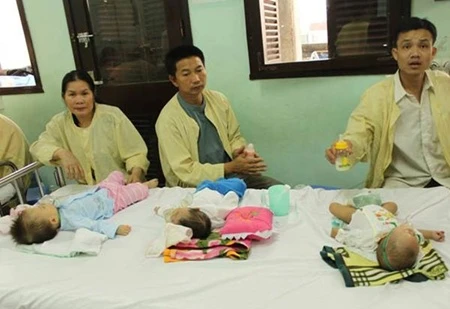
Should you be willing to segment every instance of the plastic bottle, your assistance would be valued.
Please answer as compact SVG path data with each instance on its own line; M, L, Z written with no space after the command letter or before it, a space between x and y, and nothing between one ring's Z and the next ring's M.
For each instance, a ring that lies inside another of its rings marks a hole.
M349 170L351 166L349 158L349 152L348 145L345 140L344 141L341 134L338 141L335 144L336 154L335 167L337 171L345 171Z
M244 151L247 157L255 157L255 149L253 144L251 143L246 146Z

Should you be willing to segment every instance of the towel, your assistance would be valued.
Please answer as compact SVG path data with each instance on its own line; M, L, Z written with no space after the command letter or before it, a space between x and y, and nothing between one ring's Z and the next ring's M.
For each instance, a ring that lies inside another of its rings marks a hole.
M16 191L13 185L12 184L8 184L0 188L0 204L4 204L8 202L9 200L15 196L16 192Z
M251 240L223 240L218 232L214 230L207 239L202 240L198 239L191 239L191 241L185 243L181 243L164 250L163 254L165 263L172 262L176 262L186 260L205 260L220 257L227 257L236 260L245 260L248 258L251 246Z
M58 232L57 236L54 238L41 244L23 245L18 245L17 249L22 252L29 253L47 255L57 257L73 257L84 254L85 255L95 256L99 254L103 243L107 238L107 236L84 228L79 228L76 232L62 231Z
M233 192L237 194L239 198L242 198L245 192L247 187L245 182L241 179L237 178L230 178L226 179L224 178L220 178L215 181L206 180L200 183L196 188L196 192L200 191L206 188L213 190L225 195L229 192Z
M32 207L31 205L25 204L21 204L13 208L10 209L10 215L5 215L7 216L0 217L0 234L9 234L11 227L13 224L15 219L19 216L21 212L27 208Z
M443 280L448 270L444 262L438 253L432 247L431 242L427 240L422 244L421 249L423 256L413 268L406 269L398 271L388 271L380 268L377 262L368 259L344 247L332 248L325 245L320 253L323 260L332 267L338 269L343 276L346 287L375 286L383 285L389 283L397 283L402 279L414 282L419 282L429 280Z
M146 257L159 257L163 253L165 249L182 242L189 242L192 237L192 230L193 229L171 223L166 223L164 229L163 234L154 239L149 246L146 253Z

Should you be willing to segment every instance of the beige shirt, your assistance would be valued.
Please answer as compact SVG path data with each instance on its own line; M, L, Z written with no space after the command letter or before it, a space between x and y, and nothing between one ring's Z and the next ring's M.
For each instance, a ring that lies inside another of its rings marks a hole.
M366 188L378 188L383 186L386 169L391 165L397 118L400 118L400 109L395 100L394 77L391 76L369 88L363 95L359 104L350 117L344 137L353 143L353 153L352 160L370 162L370 166L366 181ZM450 99L450 76L442 72L436 71L427 71L428 78L433 86L433 91L429 91L429 102L432 117L438 141L442 151L442 158L446 163L446 167L450 166Z
M97 104L91 126L85 129L77 127L73 121L72 114L68 111L55 115L46 126L46 130L40 135L38 140L31 145L30 150L33 156L42 163L49 165L57 163L52 160L54 152L61 148L71 151L81 164L86 178L79 182L92 185L101 181L114 171L129 172L134 167L139 167L146 171L149 165L147 157L147 147L142 137L131 122L118 107L101 104ZM95 180L92 172L95 171Z
M440 184L450 187L450 168L444 159L443 153L437 135L431 112L429 97L429 92L433 90L433 85L427 75L425 80L420 102L413 95L406 92L401 83L398 71L394 77L394 91L395 101L400 109L400 115L396 122L394 137L394 143L391 163L385 173L385 181L382 187L396 188L419 187L423 187L433 178Z
M11 120L7 117L0 114L0 161L8 161L13 163L19 169L32 162L31 156L29 152L29 146L23 131ZM0 179L13 171L8 167L0 167ZM29 183L29 175L23 179L25 187L28 187Z
M196 187L202 180L215 180L224 176L224 163L212 164L206 163L202 165L199 161L198 147L199 127L196 121L189 116L180 105L176 93L162 110L156 123L156 131L158 138L159 151L162 169L165 177L167 186ZM203 93L205 104L205 115L213 124L216 128L225 150L231 159L233 150L234 150L246 144L246 143L240 132L240 128L234 113L227 98L221 93L209 90L204 90Z

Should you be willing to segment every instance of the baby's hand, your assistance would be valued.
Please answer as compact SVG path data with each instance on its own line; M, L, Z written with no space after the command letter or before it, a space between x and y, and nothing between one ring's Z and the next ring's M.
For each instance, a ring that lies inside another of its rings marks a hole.
M439 242L443 242L445 239L445 232L443 231L433 231L432 234L432 239Z
M131 226L127 225L119 225L119 226L116 231L116 235L118 235L125 236L129 234L131 230Z

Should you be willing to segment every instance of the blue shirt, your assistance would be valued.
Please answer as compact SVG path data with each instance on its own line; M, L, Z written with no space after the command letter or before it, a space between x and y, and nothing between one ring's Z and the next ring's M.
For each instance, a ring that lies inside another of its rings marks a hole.
M181 106L188 115L196 121L199 127L198 150L199 158L199 162L203 164L207 163L212 164L224 163L230 161L229 155L225 152L224 147L217 130L213 123L206 117L205 112L206 105L204 101L200 106L189 104L178 93L177 97Z
M114 201L108 197L108 191L97 187L73 196L65 200L56 206L58 208L60 219L60 230L76 230L80 228L85 228L95 232L101 233L105 235L109 238L114 238L119 224L106 220L114 215Z

